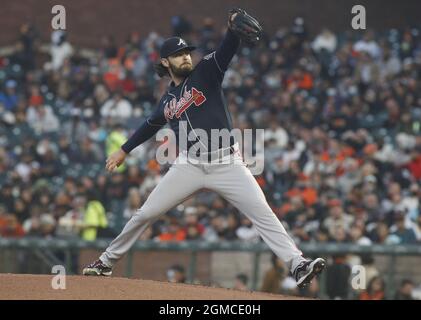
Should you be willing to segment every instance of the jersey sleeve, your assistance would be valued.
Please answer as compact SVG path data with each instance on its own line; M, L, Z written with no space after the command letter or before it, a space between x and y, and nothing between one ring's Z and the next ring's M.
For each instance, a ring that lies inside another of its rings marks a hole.
M219 47L214 54L214 58L217 65L221 72L225 72L227 70L228 66L238 49L240 45L240 38L236 35L229 29L228 29L226 33L224 38Z
M155 112L142 123L142 124L131 136L121 147L124 152L129 153L135 148L141 144L148 140L156 134L167 122L163 112L161 101L159 106Z
M204 72L208 75L212 76L221 82L226 71L231 61L238 49L240 45L240 41L239 37L235 35L232 31L228 29L222 42L217 50L207 55L202 59L201 64Z

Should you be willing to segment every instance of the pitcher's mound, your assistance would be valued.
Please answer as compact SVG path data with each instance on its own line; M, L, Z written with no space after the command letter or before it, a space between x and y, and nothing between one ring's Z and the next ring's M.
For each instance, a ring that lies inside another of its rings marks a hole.
M74 300L83 299L114 300L125 299L148 300L258 300L279 299L283 300L296 299L301 298L255 292L246 292L229 289L207 287L196 285L178 284L156 281L119 278L72 276L67 276L65 284L66 290L56 290L52 288L52 282L54 275L0 274L0 299L31 299L38 300L47 299L51 300L62 299Z

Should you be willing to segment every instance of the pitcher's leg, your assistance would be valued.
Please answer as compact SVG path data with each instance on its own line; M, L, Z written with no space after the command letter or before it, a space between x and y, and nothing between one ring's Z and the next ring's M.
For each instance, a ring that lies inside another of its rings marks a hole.
M206 177L206 187L216 191L250 219L256 228L262 238L275 254L284 261L290 270L294 270L298 264L305 260L302 256L302 252L297 248L293 240L288 234L285 229L268 204L264 194L260 187L248 168L243 165L236 164L232 165L221 166Z
M140 236L148 227L152 223L163 214L183 201L195 192L203 187L203 172L196 167L189 164L180 164L178 165L173 165L149 196L143 205L127 223L120 234L112 241L104 253L100 256L100 260L107 266L112 267L132 246Z

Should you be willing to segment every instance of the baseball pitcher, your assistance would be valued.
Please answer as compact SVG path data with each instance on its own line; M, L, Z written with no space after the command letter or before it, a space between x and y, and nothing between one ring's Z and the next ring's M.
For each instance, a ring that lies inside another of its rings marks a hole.
M194 67L190 53L194 48L178 37L169 38L163 44L160 50L160 64L155 67L160 76L170 76L171 82L167 91L162 97L156 110L117 151L110 155L106 162L106 169L112 171L123 164L127 155L136 147L152 137L161 128L168 123L177 136L178 157L138 211L128 222L122 231L109 245L99 258L82 270L84 275L110 276L114 265L124 256L144 231L163 214L183 201L200 189L208 189L217 192L251 220L262 238L276 255L283 260L300 287L306 286L325 266L325 261L320 258L313 260L305 259L268 204L260 187L244 162L237 142L231 137L227 146L210 139L212 129L232 129L231 119L221 86L224 76L229 64L239 47L241 41L257 42L261 36L262 29L258 21L241 9L234 9L229 12L228 29L224 38L218 49L205 57ZM179 132L195 139L181 146ZM204 141L198 131L207 131L208 141ZM197 161L190 161L192 154Z

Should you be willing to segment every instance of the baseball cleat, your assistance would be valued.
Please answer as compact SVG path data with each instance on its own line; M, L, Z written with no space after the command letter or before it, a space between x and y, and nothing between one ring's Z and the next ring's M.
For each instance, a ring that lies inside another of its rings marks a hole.
M97 260L87 266L83 269L83 275L92 276L111 276L112 274L112 268L106 266L101 260Z
M300 288L306 287L307 285L311 283L312 279L317 275L321 273L325 267L326 263L324 259L318 258L314 260L308 260L303 262L294 270L293 275L296 279L297 285Z

